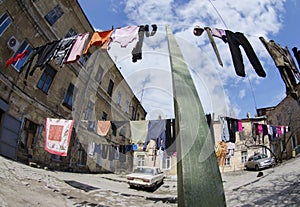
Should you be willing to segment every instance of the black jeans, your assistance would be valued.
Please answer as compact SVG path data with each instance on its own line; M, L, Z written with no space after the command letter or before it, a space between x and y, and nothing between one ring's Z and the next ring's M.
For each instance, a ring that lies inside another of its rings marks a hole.
M243 47L246 54L250 62L258 75L258 76L262 77L266 77L266 74L262 67L262 66L253 49L251 45L243 33L237 32L234 33L228 30L225 30L227 39L229 46L234 66L237 75L240 76L245 77L245 72L242 55L241 51L239 47L240 45Z

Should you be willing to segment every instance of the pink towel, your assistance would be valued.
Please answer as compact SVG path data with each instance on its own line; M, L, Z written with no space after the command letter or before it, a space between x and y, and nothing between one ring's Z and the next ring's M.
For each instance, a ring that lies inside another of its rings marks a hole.
M72 63L77 61L81 56L83 52L83 49L85 46L86 41L89 36L89 33L86 33L78 35L70 51L70 53L68 57L65 62L66 63Z
M243 131L242 122L242 120L238 120L238 130L239 132Z
M111 127L111 122L109 121L98 121L97 126L97 133L101 136L106 136L108 133Z

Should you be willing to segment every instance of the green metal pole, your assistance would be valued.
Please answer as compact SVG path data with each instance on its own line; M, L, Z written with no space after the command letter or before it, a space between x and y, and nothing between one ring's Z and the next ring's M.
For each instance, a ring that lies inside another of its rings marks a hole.
M202 206L209 207L226 206L225 198L222 181L216 157L212 138L200 100L188 68L180 49L172 32L168 24L166 27L172 74L174 99L175 115L176 141L177 156L178 198L178 206L197 207Z

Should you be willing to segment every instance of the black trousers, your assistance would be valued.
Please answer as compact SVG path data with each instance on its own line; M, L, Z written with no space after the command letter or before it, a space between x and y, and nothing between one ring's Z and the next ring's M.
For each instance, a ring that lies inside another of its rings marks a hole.
M251 45L243 33L237 32L234 33L228 30L225 30L227 39L233 62L236 73L239 76L245 77L245 70L243 62L242 54L239 46L242 46L250 62L258 75L258 76L262 77L266 77L266 74L262 67L262 66L253 49Z

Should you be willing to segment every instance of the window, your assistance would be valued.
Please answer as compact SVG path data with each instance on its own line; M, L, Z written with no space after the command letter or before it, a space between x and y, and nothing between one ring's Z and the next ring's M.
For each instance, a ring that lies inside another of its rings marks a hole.
M138 166L145 166L145 156L143 155L137 155L138 163L137 167Z
M132 112L131 116L134 121L135 118L135 108L136 107L132 106Z
M107 93L110 95L108 96L112 96L113 89L114 85L114 82L111 80L110 79L109 85L107 91Z
M230 157L231 157L228 153L226 156L225 162L225 166L230 166L231 165L230 161Z
M0 20L0 36L3 34L12 22L12 19L7 15L9 14L5 13L1 15Z
M121 92L118 92L118 96L116 102L119 106L121 103L122 96Z
M94 106L94 102L93 104L90 100L87 105L86 111L85 114L85 120L90 120L92 118L92 114Z
M105 121L107 120L107 114L108 113L104 112L102 114L102 120Z
M82 55L79 60L79 61L83 67L85 67L89 58L91 55L92 54L88 51L86 55Z
M37 131L38 125L31 121L27 119L24 120L23 130L21 131L20 140L20 149L23 151L28 152L29 149L32 149L32 145Z
M161 168L165 170L167 170L171 169L171 160L170 156L164 156L162 160L162 167Z
M53 69L48 65L47 64L43 74L42 75L38 83L37 87L43 91L43 92L48 93L48 91L52 82L53 82L54 76L56 75L56 71Z
M68 29L70 30L68 31L64 38L72 37L78 34L71 28L72 29Z
M291 143L292 141L291 145L292 143L292 148L293 150L296 146L296 141L295 136L292 136Z
M72 109L73 94L74 92L74 85L71 83L70 82L68 89L64 98L64 100L63 105L71 109Z
M126 100L125 112L128 113L129 111L129 102L130 101Z
M62 15L63 14L60 8L58 7L60 6L56 6L55 8L48 13L45 17L45 18L50 25L52 26Z
M85 152L84 148L80 143L80 146L78 150L78 159L77 164L80 166L84 166L86 165L87 157L87 156Z
M97 82L101 82L104 70L101 65L99 65L97 73L95 79Z
M14 55L14 57L18 54L20 54L27 50L27 54L20 60L19 60L15 63L12 65L19 73L21 69L21 68L24 64L28 58L30 53L31 53L32 49L32 47L27 43L28 42L24 40Z
M55 154L51 154L51 159L52 161L56 161L61 162L62 160L62 156L57 155Z
M241 154L241 162L244 164L247 160L247 151L242 151Z
M285 142L282 140L280 140L280 142L281 152L285 152L286 151Z

